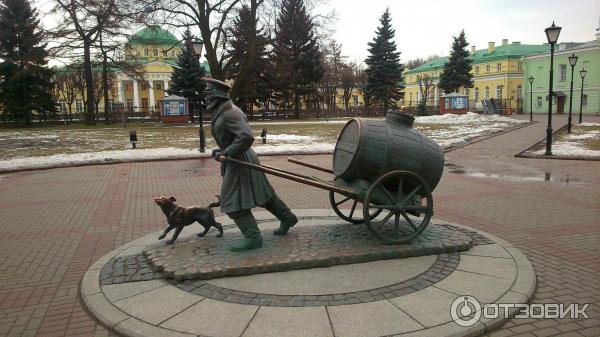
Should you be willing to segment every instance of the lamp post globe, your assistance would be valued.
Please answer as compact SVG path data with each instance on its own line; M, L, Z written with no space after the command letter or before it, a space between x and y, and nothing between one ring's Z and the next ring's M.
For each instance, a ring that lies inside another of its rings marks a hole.
M199 127L198 131L199 137L199 152L205 152L205 135L203 127L203 121L201 108L202 107L198 106L198 111ZM202 54L203 42L201 39L194 39L192 42L193 49L195 54L198 59L198 67L201 66L200 62L200 58Z
M546 144L546 148L545 155L552 155L552 110L553 88L553 66L554 46L556 43L561 30L561 26L556 26L554 21L551 26L545 29L545 33L548 41L550 45L550 60L549 81L548 104L548 122L546 131L547 135Z
M573 88L573 84L574 68L577 63L578 59L578 55L577 57L573 52L572 55L568 57L569 63L571 66L571 73L572 73L570 86L569 105L568 126L567 132L571 134L572 116L572 102Z
M532 98L533 86L534 78L535 77L531 76L528 78L530 85L530 121L533 121L532 115L533 111L533 102Z
M584 79L587 73L587 70L583 69L580 71L580 75L582 80L581 85L580 104L579 120L579 124L583 123L582 122L582 113L583 99L583 95Z

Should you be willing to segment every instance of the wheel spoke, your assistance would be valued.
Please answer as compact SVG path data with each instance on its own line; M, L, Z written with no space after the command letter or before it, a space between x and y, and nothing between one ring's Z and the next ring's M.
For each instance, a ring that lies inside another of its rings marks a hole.
M418 186L412 191L402 200L401 205L403 205L415 195L417 191L422 187L420 186Z
M417 227L407 214L405 212L401 212L401 213L404 218L415 231L417 230Z
M354 200L354 202L349 215L349 217L351 220L353 215L358 202L357 200Z
M383 220L378 224L377 229L379 229L382 225L386 224L394 213L395 212L389 212Z
M396 236L397 239L400 235L399 226L400 220L400 216L399 212L396 212L395 214L395 218L394 233Z
M338 202L334 205L338 206L347 201L350 200L350 197L348 197L344 199L339 202Z
M397 201L389 191L383 185L379 185L379 187L383 190L386 195L390 200L390 201L394 203L397 202Z

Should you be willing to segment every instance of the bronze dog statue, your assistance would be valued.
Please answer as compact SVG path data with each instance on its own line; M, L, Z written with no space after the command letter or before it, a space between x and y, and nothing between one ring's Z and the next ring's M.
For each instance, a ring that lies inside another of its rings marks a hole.
M166 242L171 245L176 239L185 226L187 226L195 222L197 222L204 227L204 231L197 234L198 238L205 235L211 227L215 227L219 232L216 237L223 237L223 229L221 224L216 222L212 208L215 207L220 206L220 197L217 202L209 204L208 207L204 208L198 206L182 207L175 204L176 199L172 196L168 198L164 196L154 198L155 203L159 206L165 215L169 225L159 237L158 239L160 240L164 239L168 232L175 228L176 230L172 238Z

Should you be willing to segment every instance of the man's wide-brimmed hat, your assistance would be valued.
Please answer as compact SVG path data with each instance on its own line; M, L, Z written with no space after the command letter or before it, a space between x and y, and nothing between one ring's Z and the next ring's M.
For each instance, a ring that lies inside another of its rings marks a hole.
M210 78L205 78L204 80L206 81L207 85L206 89L208 93L209 94L216 97L227 98L229 98L229 92L231 88L231 86L226 83L222 81Z

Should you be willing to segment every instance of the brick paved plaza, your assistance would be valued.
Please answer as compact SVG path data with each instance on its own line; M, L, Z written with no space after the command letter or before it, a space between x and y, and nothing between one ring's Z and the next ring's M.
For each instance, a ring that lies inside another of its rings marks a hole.
M79 283L87 268L105 254L128 242L164 228L164 215L151 199L158 195L176 196L180 205L208 204L220 190L219 164L212 160L182 160L79 167L0 174L0 236L0 336L106 336L111 335L85 311L78 294ZM446 171L434 193L435 217L477 228L505 239L520 249L532 263L537 273L538 281L534 303L592 303L586 312L591 319L578 320L533 320L513 319L488 336L600 336L600 162L513 158L515 154L541 140L545 134L544 116L536 116L538 123L446 153ZM329 208L328 196L325 191L278 178L270 178L278 193L289 204L297 208ZM262 157L262 163L311 175L327 176L286 162L286 156ZM325 166L331 166L331 155L302 156L305 161ZM567 117L560 116L554 119L555 128L564 124ZM600 118L586 118L591 122L600 122Z

